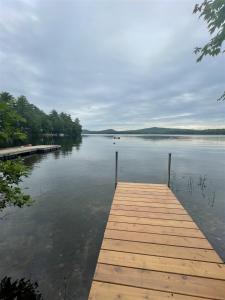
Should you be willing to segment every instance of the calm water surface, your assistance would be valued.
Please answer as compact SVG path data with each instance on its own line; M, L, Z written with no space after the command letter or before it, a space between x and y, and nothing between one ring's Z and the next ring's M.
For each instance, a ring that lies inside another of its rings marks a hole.
M34 202L32 206L20 209L16 208L10 208L0 213L0 278L6 275L16 279L24 277L38 282L40 290L45 300L74 299L87 299L90 286L114 191L114 163L115 151L119 150L119 179L125 181L157 183L167 183L167 165L168 153L172 151L172 187L174 192L206 235L221 256L225 261L225 137L179 136L121 136L121 140L113 140L111 136L84 136L80 142L61 139L62 150L44 155L33 155L25 159L26 164L31 167L31 173L22 185L26 192L32 195Z

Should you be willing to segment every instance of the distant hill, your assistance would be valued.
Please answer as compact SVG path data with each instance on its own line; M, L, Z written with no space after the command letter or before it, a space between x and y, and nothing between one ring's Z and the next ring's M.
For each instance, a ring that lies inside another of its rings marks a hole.
M168 128L150 127L152 128L148 128L133 130L125 130L119 131L112 129L101 130L97 131L83 130L82 133L85 134L192 134L211 135L225 135L225 129L207 129L203 130L187 129L171 128Z
M113 129L109 129L98 131L93 131L85 130L85 129L81 132L84 134L118 134L119 132Z

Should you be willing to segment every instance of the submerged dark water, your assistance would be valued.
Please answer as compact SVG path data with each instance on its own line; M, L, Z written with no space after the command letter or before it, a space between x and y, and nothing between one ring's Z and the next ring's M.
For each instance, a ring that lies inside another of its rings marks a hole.
M25 162L31 167L31 173L22 185L26 192L32 195L34 202L32 206L20 209L10 208L0 213L0 279L6 275L16 279L24 277L38 282L40 291L46 300L73 299L87 299L92 277L97 259L98 254L114 191L115 150L119 150L119 179L126 181L158 183L167 183L167 173L168 153L172 151L172 187L174 192L206 235L221 256L225 261L225 137L199 136L122 136L120 140L113 140L111 136L84 136L81 141L74 141L63 139L48 142L62 143L62 147L60 151L43 155L36 155L25 158Z

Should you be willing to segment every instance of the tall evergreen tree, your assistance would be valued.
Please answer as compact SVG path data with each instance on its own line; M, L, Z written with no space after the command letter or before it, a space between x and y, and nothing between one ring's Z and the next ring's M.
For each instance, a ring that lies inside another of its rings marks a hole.
M50 114L47 114L34 105L29 102L25 96L21 96L16 99L13 96L6 92L0 93L0 143L1 141L1 137L4 133L4 139L5 141L6 135L11 136L7 143L14 142L17 140L22 140L23 137L25 137L24 133L28 136L34 135L45 134L52 134L59 135L63 134L67 136L80 136L82 128L78 119L73 120L69 114L63 112L59 113L55 110L52 110Z

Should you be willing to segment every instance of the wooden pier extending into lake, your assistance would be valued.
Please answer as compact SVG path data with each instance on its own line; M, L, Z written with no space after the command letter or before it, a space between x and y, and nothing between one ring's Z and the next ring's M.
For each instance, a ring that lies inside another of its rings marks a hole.
M36 146L24 146L14 147L10 148L0 149L0 160L3 160L10 159L22 156L38 153L44 153L53 151L57 150L62 146L58 145L38 145Z
M176 300L219 299L225 299L225 265L196 224L168 187L160 184L149 184L118 182L104 236L88 300L142 300L146 299L153 300L172 299Z

